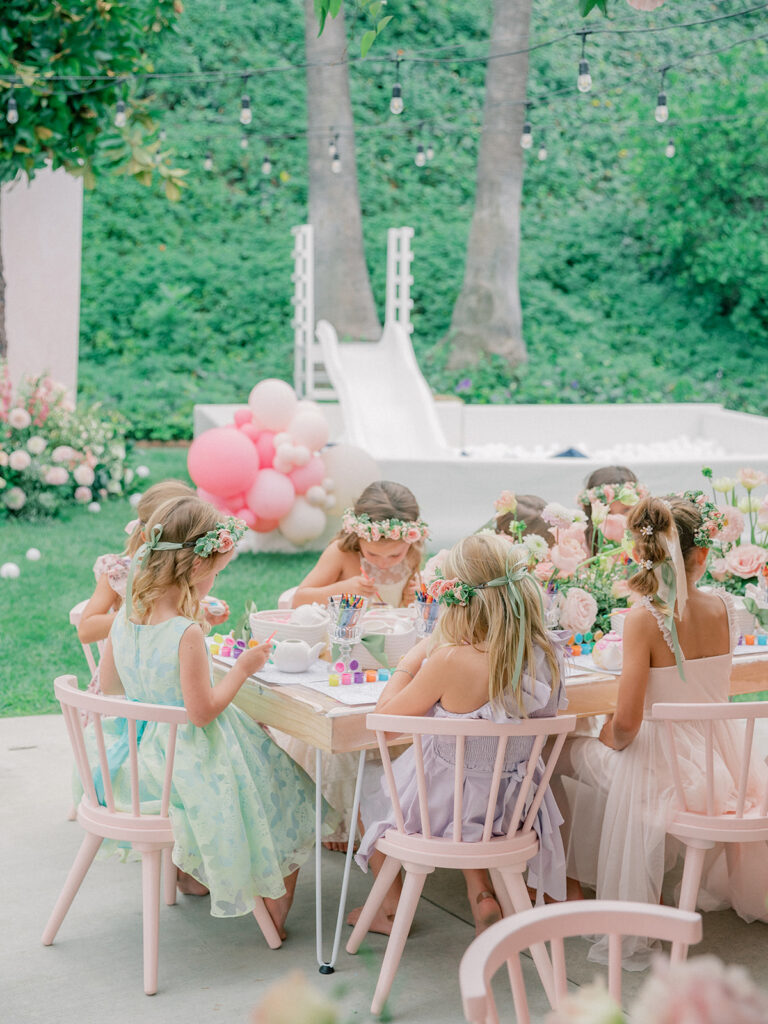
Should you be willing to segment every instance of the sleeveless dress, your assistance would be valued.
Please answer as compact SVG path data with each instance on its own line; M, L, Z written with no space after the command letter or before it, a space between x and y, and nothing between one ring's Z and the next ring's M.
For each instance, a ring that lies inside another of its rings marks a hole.
M545 892L557 900L565 900L565 858L559 827L563 820L551 791L547 791L533 827L540 840L540 851L529 863L528 884L537 889L541 898ZM425 776L427 780L430 823L433 835L453 837L455 743L450 736L425 736L423 740ZM478 841L482 836L497 743L494 738L470 737L465 740L465 773L462 810L462 837L468 841ZM534 740L524 737L508 740L492 835L502 835L507 832ZM355 860L365 870L379 838L389 829L397 828L384 774L380 771L376 786L368 787L361 804L361 813L366 830ZM524 673L522 685L524 707L529 718L551 717L568 704L562 683L553 691L550 672L543 651L536 649L535 679ZM407 833L421 832L414 751L410 747L392 764ZM438 702L427 714L442 719L480 719L496 722L516 720L487 703L469 713L457 714L446 711ZM535 773L531 801L544 769L541 760Z
M202 728L189 724L178 728L170 809L175 841L172 856L175 865L210 887L212 916L229 918L252 912L256 896L277 898L285 893L283 879L306 860L315 842L315 792L309 777L269 738L263 727L231 703L210 723ZM124 608L119 611L111 631L115 665L129 700L183 706L179 669L178 643L193 621L178 616L157 625L137 625L128 620ZM142 806L159 806L165 762L165 742L169 728L168 724L147 722L138 747L143 779ZM127 760L112 774L116 805L130 810L129 766Z
M125 599L127 582L131 559L127 556L109 553L98 556L93 568L94 577L97 583L102 577L106 576L110 587L120 599L121 604ZM98 663L87 688L88 692L101 693L99 678L99 668ZM81 716L86 725L91 720L88 712L81 712ZM102 639L98 644L100 653L104 643ZM117 604L112 607L117 608Z
M561 806L571 828L567 849L568 875L595 889L597 898L631 900L658 905L665 873L684 852L683 844L666 834L666 823L676 804L672 769L665 744L664 723L651 720L651 707L656 702L700 703L728 701L732 656L738 638L730 595L717 591L727 610L730 635L729 651L721 655L683 661L686 679L682 680L675 665L650 669L644 704L644 719L636 738L622 751L613 750L594 738L575 738L567 743L557 767L568 802ZM765 899L768 888L768 854L763 843L739 844L729 868L722 843L707 854L697 905L704 911L732 907L745 921L768 920ZM716 814L736 808L743 733L741 722L715 722L714 737ZM692 811L706 809L704 730L696 724L679 723L675 735L683 778ZM644 969L657 945L644 938L626 938L622 947L624 969ZM756 785L747 797L754 805L759 804L768 771L755 752L750 776ZM603 939L592 946L588 959L607 963L607 942ZM653 613L670 648L672 640L652 603L642 602Z
M388 568L381 568L376 566L361 555L360 560L361 570L372 580L381 599L385 604L400 608L405 587L409 579L413 573L413 569L404 560Z

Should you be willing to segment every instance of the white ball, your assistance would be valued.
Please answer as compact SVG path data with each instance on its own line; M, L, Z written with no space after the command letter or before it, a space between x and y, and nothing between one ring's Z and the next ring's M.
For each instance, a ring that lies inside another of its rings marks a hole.
M142 497L143 496L141 492L137 492L130 495L129 499L129 503L132 509L136 509Z
M18 578L20 574L20 568L16 563L8 562L0 566L0 578L4 578L9 579Z
M41 552L36 548L29 548L26 553L26 558L31 561L35 561L40 560L41 556Z
M101 506L99 502L93 501L87 506L89 511L93 513L97 513L101 511Z
M141 465L136 468L135 472L138 477L143 478L150 476L150 468L144 465Z

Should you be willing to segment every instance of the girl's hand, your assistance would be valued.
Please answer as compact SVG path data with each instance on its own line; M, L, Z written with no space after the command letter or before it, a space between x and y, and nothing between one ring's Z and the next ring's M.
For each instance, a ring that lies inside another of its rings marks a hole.
M273 642L269 640L252 648L247 648L238 658L236 664L245 669L248 676L264 667L269 657L273 647Z
M401 607L407 607L415 602L416 588L417 584L416 575L412 574L408 580L404 588L401 601Z
M223 600L206 596L201 602L203 606L206 620L213 626L220 625L228 619L230 612L228 604Z
M376 591L374 582L364 575L358 575L339 582L340 593L344 593L355 594L370 597L374 596Z

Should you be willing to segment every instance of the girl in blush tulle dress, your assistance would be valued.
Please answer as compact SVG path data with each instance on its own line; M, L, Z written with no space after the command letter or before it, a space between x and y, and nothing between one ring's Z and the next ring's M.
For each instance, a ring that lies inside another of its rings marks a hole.
M543 625L540 592L525 563L501 536L481 533L464 539L449 552L444 565L444 578L430 586L445 608L431 637L418 644L400 663L377 703L377 711L392 714L481 719L496 722L554 715L564 704L560 643ZM550 792L546 793L535 826L541 849L529 866L529 884L557 899L565 899L565 863L559 828L562 819ZM424 763L429 782L429 814L433 836L452 835L453 791L455 749L451 738L427 737L424 744ZM479 839L482 833L497 743L471 737L466 742L462 829L464 838ZM364 870L370 865L376 874L384 859L374 845L387 830L396 827L391 801L383 778L364 797L361 815L366 828L356 860ZM512 823L510 819L534 739L519 738L509 742L492 834L504 835ZM478 933L502 916L486 870L465 871L468 898ZM393 765L407 831L421 831L413 750L409 749ZM396 884L386 898L371 930L390 932L400 888ZM353 911L349 920L354 923L359 911Z
M733 650L737 641L730 594L699 592L694 585L704 571L711 535L719 526L718 512L696 495L684 498L645 498L631 509L628 520L640 569L629 583L640 598L625 619L624 661L615 716L605 724L599 738L575 738L566 742L553 784L570 833L567 847L568 875L595 889L598 898L659 903L665 873L684 851L678 841L666 835L666 823L676 804L671 763L663 732L664 724L650 719L654 702L698 703L728 701ZM728 865L723 846L713 848L705 867L697 903L705 911L731 906L746 920L767 919L768 859L763 843L741 844ZM744 727L739 722L714 722L715 814L736 808ZM682 758L682 774L691 810L705 810L705 741L701 725L686 724L676 728L676 746ZM653 948L647 939L624 939L623 958L626 969L642 969L647 965ZM768 771L755 753L751 776L755 788L747 797L758 805ZM607 962L607 943L602 939L590 949L590 960Z
M114 621L101 662L101 682L104 693L123 693L132 700L185 706L190 722L177 731L170 811L175 841L172 854L183 893L203 895L210 890L212 916L241 916L254 910L256 896L262 896L280 934L292 900L298 869L314 847L315 789L307 776L270 738L263 727L231 703L250 673L265 665L271 644L267 643L245 651L221 680L214 684L211 663L203 636L201 601L232 556L236 539L246 526L235 519L220 523L218 511L195 497L170 500L161 506L145 528L147 540L137 553L125 603ZM142 732L139 746L144 800L150 805L161 797L168 725L150 722ZM118 745L108 755L116 805L130 808L129 766Z

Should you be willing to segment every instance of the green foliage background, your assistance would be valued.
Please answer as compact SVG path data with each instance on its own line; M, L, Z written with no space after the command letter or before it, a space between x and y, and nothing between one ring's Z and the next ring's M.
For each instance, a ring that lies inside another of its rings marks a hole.
M759 33L766 13L676 31L630 35L602 34L602 28L654 27L709 18L743 9L737 0L666 5L650 16L615 3L607 21L595 11L583 22L574 4L536 0L530 41L535 44L590 27L587 48L595 88L586 96L574 89L580 42L574 35L531 53L529 83L534 145L528 156L524 191L520 280L529 363L514 374L493 358L470 372L449 373L443 339L463 276L464 251L473 207L476 152L482 118L484 63L461 63L458 58L486 54L491 0L390 0L387 11L395 16L364 61L352 61L350 75L357 130L355 142L367 254L375 293L383 310L387 227L408 224L414 226L414 345L432 388L482 402L721 401L731 408L768 413L765 360L768 322L768 245L764 229L768 49L764 39L695 59L687 55L718 49ZM176 205L126 179L103 178L85 200L80 386L84 397L111 402L127 416L136 438L190 437L195 402L242 402L259 378L292 376L291 226L306 221L307 197L305 85L302 71L240 79L154 81L151 101L190 186ZM180 72L279 66L303 61L303 20L300 0L262 0L257 4L188 0L174 32L158 40L155 70ZM398 48L432 59L400 66L406 110L399 120L387 112L394 70L391 58ZM670 122L660 127L653 119L660 67L666 64ZM245 88L255 113L247 150L240 149L239 100ZM351 58L369 23L346 3ZM436 158L421 170L413 162L417 141L434 144ZM268 178L259 169L267 151L274 167ZM212 174L201 169L206 151L215 157ZM548 160L536 159L541 138L547 140ZM669 161L663 151L672 137L678 153ZM351 158L349 141L340 140L342 160Z

